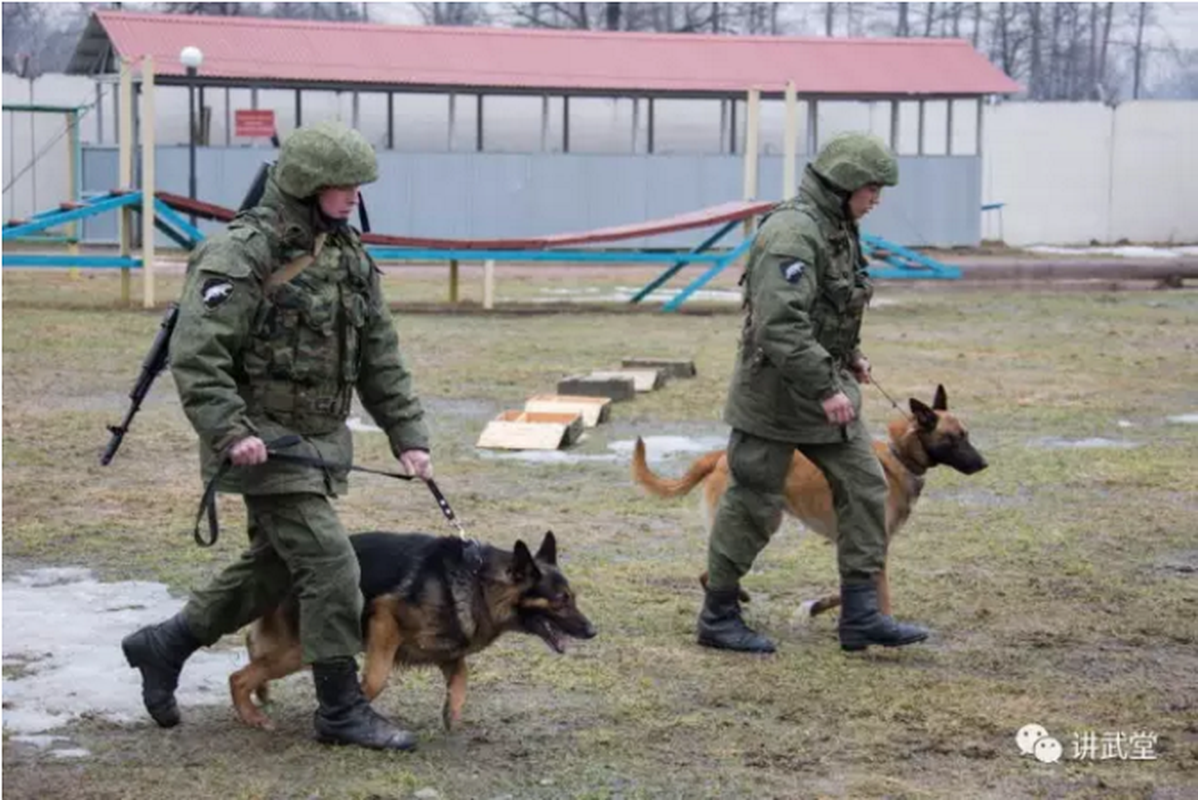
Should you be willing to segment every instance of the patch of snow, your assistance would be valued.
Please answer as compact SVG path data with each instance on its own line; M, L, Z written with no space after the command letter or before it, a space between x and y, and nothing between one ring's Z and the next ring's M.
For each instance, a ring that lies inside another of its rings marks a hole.
M1045 254L1084 255L1099 255L1132 258L1158 258L1167 259L1198 255L1198 246L1187 246L1166 248L1162 247L1136 246L1083 247L1033 246L1025 249L1030 252Z
M3 656L5 664L25 666L22 673L3 682L4 730L21 735L41 734L68 724L84 715L101 717L114 722L150 722L141 701L140 673L126 664L120 646L121 638L145 625L162 621L178 611L183 602L170 596L164 584L143 581L100 583L87 569L57 568L32 571L3 582ZM186 663L177 695L180 707L228 703L227 675L245 663L245 653L201 649Z

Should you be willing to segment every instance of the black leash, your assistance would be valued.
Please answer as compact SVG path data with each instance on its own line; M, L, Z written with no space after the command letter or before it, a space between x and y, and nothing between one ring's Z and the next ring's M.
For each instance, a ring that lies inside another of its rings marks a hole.
M286 435L266 444L269 459L318 467L327 470L358 471L408 481L417 479L414 475L359 466L352 464L340 464L326 461L319 457L279 452L279 450L295 446L304 440L298 435ZM221 479L233 465L226 457L205 487L196 517L193 535L195 542L202 547L212 547L219 537L216 503L217 487ZM468 550L475 550L476 541L467 539L464 527L455 515L446 498L431 478L424 481L436 500L444 516L457 530L460 538L468 544ZM205 540L200 531L200 524L206 513L208 518L209 538Z

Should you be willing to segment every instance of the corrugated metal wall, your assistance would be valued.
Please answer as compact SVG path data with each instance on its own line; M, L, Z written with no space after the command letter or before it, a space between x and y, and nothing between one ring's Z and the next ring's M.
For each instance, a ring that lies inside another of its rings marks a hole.
M511 237L577 231L657 219L741 198L744 160L736 155L648 155L437 153L424 154L381 152L379 181L364 190L373 230L382 233L456 238ZM884 192L884 203L866 219L865 230L907 245L976 245L980 236L981 164L976 156L900 157L901 186ZM236 208L262 161L273 156L272 149L202 148L197 151L197 196L205 201ZM116 185L117 150L107 147L88 147L84 153L84 192L104 191ZM157 184L162 191L188 194L188 152L186 147L160 147L157 154ZM782 157L760 157L760 196L781 199ZM629 242L627 246L692 247L702 238L702 231L689 231ZM115 241L115 214L86 223L85 238L100 241ZM209 232L220 226L204 224Z

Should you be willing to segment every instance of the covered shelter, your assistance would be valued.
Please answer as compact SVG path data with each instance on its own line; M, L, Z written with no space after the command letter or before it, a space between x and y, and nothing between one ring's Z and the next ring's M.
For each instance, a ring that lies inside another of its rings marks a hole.
M401 208L371 215L395 225L387 233L449 238L526 236L634 223L737 200L777 199L794 189L798 172L798 103L806 106L804 153L813 155L820 142L820 103L845 100L889 104L889 139L899 149L899 104L918 103L918 126L912 163L924 158L926 102L947 101L947 153L953 157L954 110L964 102L975 104L977 145L961 155L973 165L902 164L917 192L925 193L933 182L955 198L968 197L969 213L911 205L905 224L879 216L881 232L905 244L962 244L979 239L981 206L980 159L984 97L1016 92L1021 88L963 40L731 36L488 28L424 27L188 15L166 15L103 10L93 13L68 70L110 81L123 62L152 56L156 85L249 89L255 108L259 89L294 92L293 118L278 123L299 126L305 121L305 92L336 91L352 96L351 124L357 125L360 96L386 96L386 132L379 142L382 178L406 185L392 194L428 200L434 210L424 215ZM448 97L448 140L454 141L462 101L474 101L472 149L437 161L438 175L413 162L422 154L395 151L396 96L432 93ZM570 100L595 97L633 99L632 161L620 154L590 154L587 162L572 160ZM661 159L657 146L659 100L721 100L721 153ZM541 142L514 165L511 154L489 152L484 99L507 96L541 97ZM783 157L759 155L757 133L760 101L787 100ZM235 207L244 188L209 186L199 192L200 199ZM230 148L221 167L203 170L206 175L245 174L243 148ZM159 187L173 191L183 188L168 153L159 166ZM190 77L178 57L186 46L199 47L205 57L199 73ZM548 144L551 99L560 109L560 140ZM445 221L446 210L468 208L469 223ZM584 182L593 198L585 204L570 196ZM677 247L685 244L667 237L648 244Z

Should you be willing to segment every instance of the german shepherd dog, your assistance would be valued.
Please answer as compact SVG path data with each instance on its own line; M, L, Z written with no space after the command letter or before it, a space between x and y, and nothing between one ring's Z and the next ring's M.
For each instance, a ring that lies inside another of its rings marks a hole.
M931 408L913 397L909 401L912 417L893 420L888 427L889 441L872 443L887 478L886 529L887 545L907 521L923 489L926 470L944 464L969 476L988 467L987 461L974 447L963 423L948 410L945 388L939 385ZM707 528L710 532L719 501L728 484L728 463L724 450L710 452L697 460L680 479L670 480L655 475L647 465L643 441L638 438L632 462L632 476L637 483L658 497L675 497L687 494L697 485L703 484ZM821 471L796 449L788 474L784 490L786 511L806 526L835 544L838 534L831 490ZM814 616L840 605L839 594L803 604L796 614L797 621ZM877 576L880 612L892 614L888 574L883 568ZM706 589L708 575L704 571L699 579ZM749 596L742 590L740 600L747 603Z
M597 630L575 604L575 594L558 566L555 534L547 532L535 556L522 540L510 552L448 536L370 532L350 536L361 569L360 587L365 600L363 627L366 653L362 681L363 693L372 701L384 688L394 666L438 665L446 678L446 697L441 718L448 731L459 721L466 694L467 670L465 658L488 647L501 635L512 630L540 637L555 653L565 652L565 638L591 639ZM245 724L271 730L272 722L250 698L253 694L266 703L269 682L303 669L298 597L294 594L253 623L246 637L250 663L230 676L230 689L237 714Z

